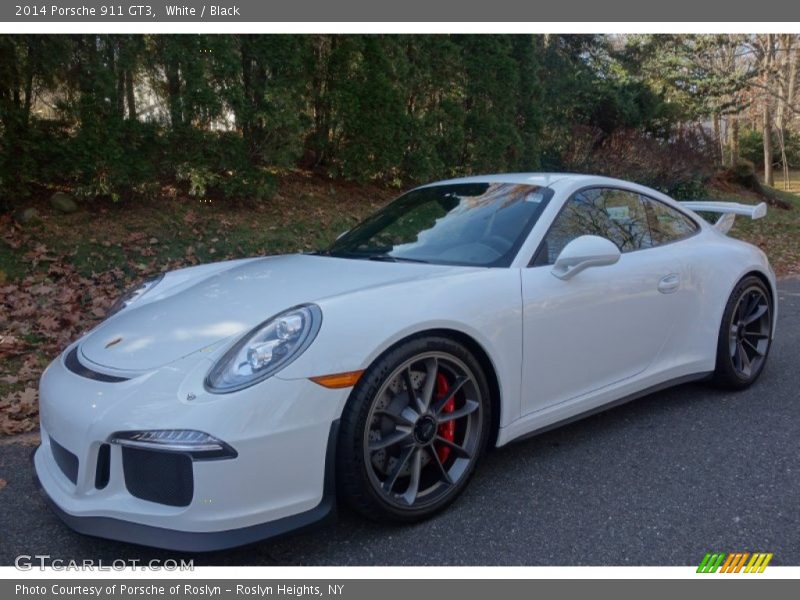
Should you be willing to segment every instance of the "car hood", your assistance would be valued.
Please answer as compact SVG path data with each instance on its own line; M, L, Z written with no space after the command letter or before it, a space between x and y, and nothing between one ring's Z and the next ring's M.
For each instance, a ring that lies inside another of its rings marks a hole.
M98 365L120 370L145 371L160 367L232 336L241 335L272 316L297 305L370 288L464 271L472 268L409 263L371 261L298 254L238 261L209 275L207 271L179 285L170 285L170 274L140 301L100 325L80 342L82 358Z

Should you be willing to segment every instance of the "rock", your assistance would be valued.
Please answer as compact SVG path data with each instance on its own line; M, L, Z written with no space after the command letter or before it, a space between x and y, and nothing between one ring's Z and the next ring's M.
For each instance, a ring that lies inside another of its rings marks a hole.
M55 192L50 199L50 203L53 208L59 212L66 214L74 213L78 210L78 206L71 196L63 192Z
M14 219L17 223L22 224L26 224L38 221L39 219L39 214L37 209L30 207L17 211L14 215Z

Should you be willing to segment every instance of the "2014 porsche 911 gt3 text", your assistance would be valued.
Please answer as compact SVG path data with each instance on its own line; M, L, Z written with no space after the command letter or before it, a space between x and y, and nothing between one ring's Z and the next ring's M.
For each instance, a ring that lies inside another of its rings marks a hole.
M762 217L766 207L719 202L677 202L656 191L629 182L593 176L549 174L514 174L464 178L413 189L337 239L326 251L314 254L250 258L177 270L147 281L121 298L107 320L68 347L45 371L40 384L41 440L34 464L44 492L59 515L78 532L172 549L207 550L236 546L301 528L330 514L336 495L368 518L408 522L423 519L444 508L461 493L487 449L678 382L707 377L728 388L745 388L760 376L769 352L776 317L775 278L763 251L724 235L736 214ZM711 225L697 212L723 215Z

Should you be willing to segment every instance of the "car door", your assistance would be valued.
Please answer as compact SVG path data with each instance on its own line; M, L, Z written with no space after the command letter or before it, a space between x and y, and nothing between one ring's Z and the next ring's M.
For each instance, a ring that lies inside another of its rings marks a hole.
M676 301L683 274L680 261L667 245L654 248L644 202L638 193L614 188L598 187L579 191L567 201L547 233L530 266L522 271L523 335L522 413L526 414L575 399L643 372L654 361L672 330L680 303ZM597 235L613 241L623 253L615 265L589 268L568 280L557 279L551 272L553 263L566 244L582 235Z
M680 363L693 362L706 355L705 349L700 348L693 342L697 339L699 323L695 320L699 314L697 307L708 304L708 299L703 297L703 277L698 274L698 267L712 268L702 251L694 240L687 240L699 232L699 226L691 217L674 207L661 201L641 195L651 232L651 245L666 257L668 255L680 278L680 285L670 297L670 310L677 313L671 337L665 343L660 357L674 366Z

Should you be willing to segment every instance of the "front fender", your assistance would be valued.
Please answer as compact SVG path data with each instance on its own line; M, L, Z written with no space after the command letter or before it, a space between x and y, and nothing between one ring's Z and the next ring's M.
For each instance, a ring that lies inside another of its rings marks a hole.
M317 338L305 354L277 375L282 379L296 379L366 369L386 350L407 337L431 330L448 329L467 335L483 348L494 367L501 393L501 424L505 425L519 416L520 389L522 362L522 320L519 270L499 268L477 270L439 278L400 283L341 295L316 302L323 312L323 322Z

